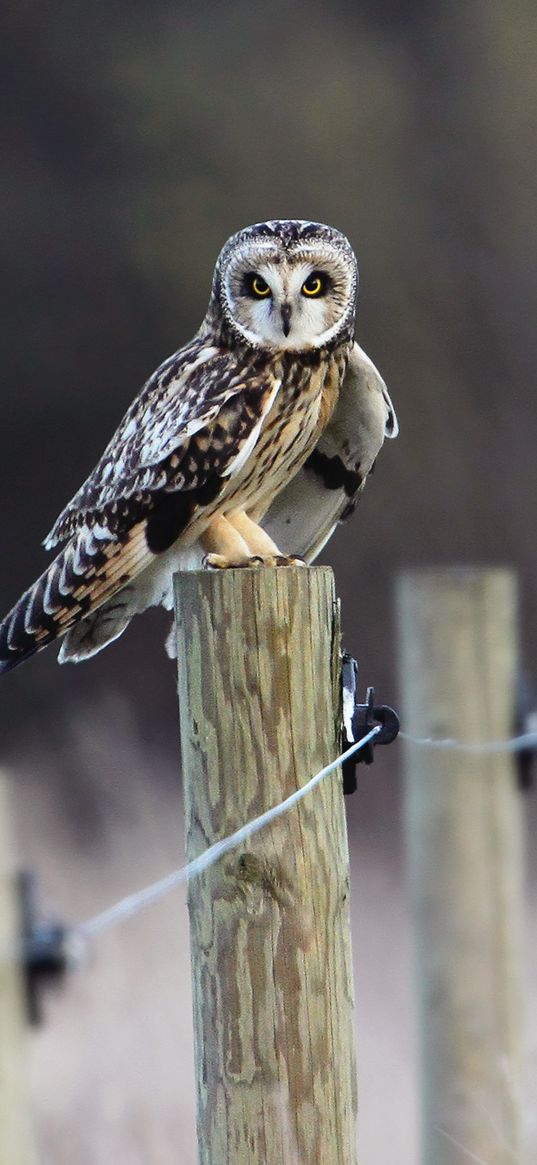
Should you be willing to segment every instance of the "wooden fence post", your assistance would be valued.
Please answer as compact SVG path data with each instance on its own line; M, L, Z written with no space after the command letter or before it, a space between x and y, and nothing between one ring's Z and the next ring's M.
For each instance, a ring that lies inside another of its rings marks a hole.
M413 904L415 912L423 1106L423 1165L452 1165L460 1160L482 1161L490 1165L523 1165L525 1158L521 948L521 903L522 899L520 810L512 757L506 753L481 754L436 750L405 742L406 825ZM466 743L506 739L512 736L517 655L517 602L515 578L509 571L492 569L426 570L402 576L397 591L403 726L410 735L421 738L450 738Z
M16 897L16 886L10 825L7 782L0 772L0 1162L4 1165L31 1165L35 1161L31 1129L28 1072L26 1053L26 1024L24 998L19 965L20 946L19 921Z
M198 1107L198 1136L200 1165L354 1165L356 1157L353 999L348 900L349 884L347 841L340 772L336 772L288 813L222 859L189 885ZM179 689L188 859L289 795L337 754L339 743L339 627L332 572L326 567L183 573L176 578Z

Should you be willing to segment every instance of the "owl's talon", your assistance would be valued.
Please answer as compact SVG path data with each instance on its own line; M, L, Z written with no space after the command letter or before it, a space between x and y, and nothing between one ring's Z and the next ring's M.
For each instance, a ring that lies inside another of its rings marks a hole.
M234 560L223 555L211 553L204 556L202 564L205 569L229 569L252 568L260 567L266 565L265 560L260 556L253 556L238 560Z
M202 564L205 569L230 569L274 567L307 566L305 560L298 556L271 555L263 556L257 555L238 560L234 560L223 555L211 553L203 557Z

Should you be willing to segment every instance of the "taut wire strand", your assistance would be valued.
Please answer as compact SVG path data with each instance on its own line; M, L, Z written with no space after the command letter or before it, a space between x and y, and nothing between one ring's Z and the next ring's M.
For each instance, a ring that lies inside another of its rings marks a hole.
M424 738L418 738L401 731L398 738L414 745L434 749L457 751L472 754L487 754L516 752L537 747L537 732L529 732L510 739L487 742L479 742L466 744L449 738L442 739Z
M112 906L73 928L71 933L83 939L88 939L134 915L147 906L156 902L172 890L208 868L228 852L289 810L346 760L361 749L381 731L381 726L377 725L365 736L310 778L305 785L298 789L283 801L252 820L227 837L216 842L189 863L143 889L125 897Z

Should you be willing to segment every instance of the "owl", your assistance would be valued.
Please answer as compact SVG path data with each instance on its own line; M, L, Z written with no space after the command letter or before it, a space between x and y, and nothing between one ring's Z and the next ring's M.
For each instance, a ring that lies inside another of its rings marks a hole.
M334 228L308 221L274 220L247 227L230 238L217 259L207 313L197 334L157 369L134 400L92 473L59 516L44 544L58 553L46 570L0 624L0 672L6 672L54 640L61 638L60 663L88 658L118 637L134 615L156 604L171 609L173 572L201 565L216 569L241 566L286 565L313 560L340 520L350 513L385 437L397 434L395 415L383 380L353 338L358 280L356 260L348 240Z

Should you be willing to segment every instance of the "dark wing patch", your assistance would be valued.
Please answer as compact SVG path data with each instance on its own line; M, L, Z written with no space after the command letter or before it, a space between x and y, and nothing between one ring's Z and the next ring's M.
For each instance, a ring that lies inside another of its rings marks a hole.
M346 467L341 457L337 455L329 456L316 448L305 462L304 469L319 478L326 489L331 490L338 490L343 489L348 498L352 498L361 487L363 479L358 469L352 470Z
M154 554L162 553L169 549L189 524L196 509L210 504L218 495L223 485L223 480L214 474L198 489L163 493L156 495L153 501L153 507L147 518L145 535L148 548Z

